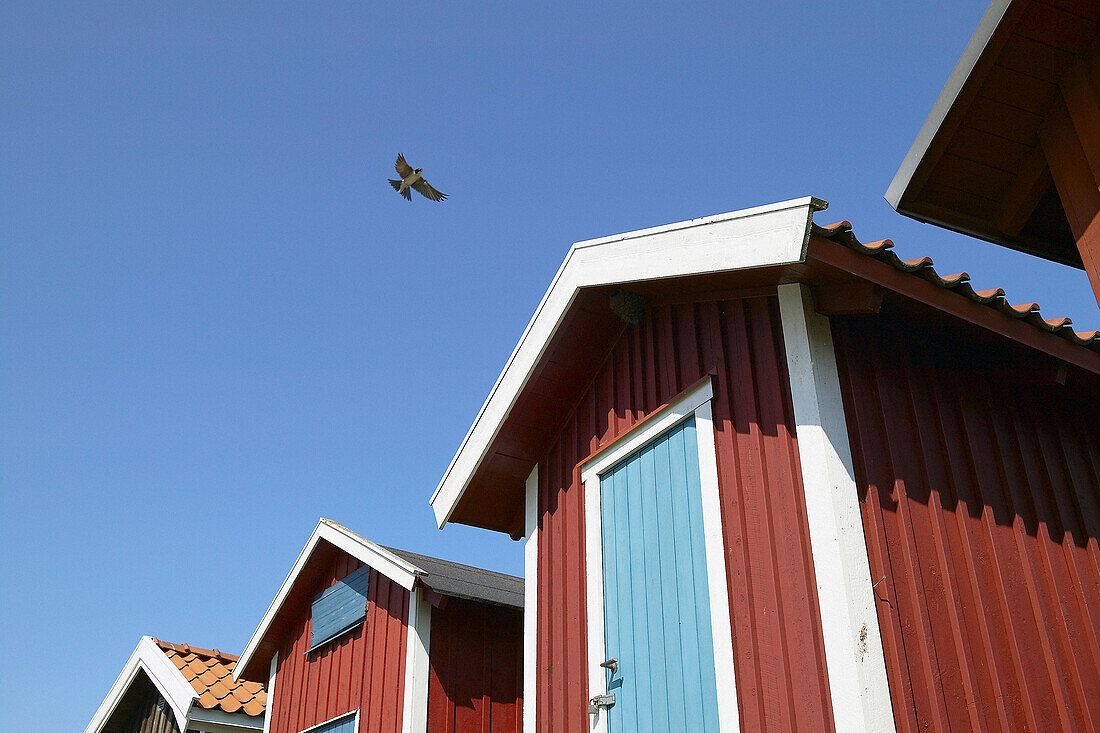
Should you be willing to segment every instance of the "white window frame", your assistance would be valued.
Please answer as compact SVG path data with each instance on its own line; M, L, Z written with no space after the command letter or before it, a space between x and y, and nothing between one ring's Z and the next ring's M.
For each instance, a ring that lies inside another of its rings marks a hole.
M587 603L588 627L587 633L589 696L606 693L606 674L600 664L606 659L603 584L603 567L600 475L648 445L655 439L694 416L696 424L713 647L717 687L719 729L724 733L739 731L739 720L728 595L711 401L713 397L712 380L708 378L689 390L602 450L582 470L585 504ZM591 718L591 733L607 733L607 716L601 713Z

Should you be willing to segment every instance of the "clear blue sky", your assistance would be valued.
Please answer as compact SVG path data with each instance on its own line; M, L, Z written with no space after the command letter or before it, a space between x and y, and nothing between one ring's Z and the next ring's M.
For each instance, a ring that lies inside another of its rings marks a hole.
M0 730L81 730L142 635L240 651L320 515L334 518L375 541L519 573L522 547L503 536L459 527L436 531L427 500L571 242L811 194L832 202L818 221L852 220L861 239L892 237L902 257L932 255L943 273L968 270L976 287L1004 286L1014 302L1038 300L1049 316L1070 315L1080 327L1100 328L1100 316L1083 273L910 221L892 211L881 197L985 8L984 0L895 3L768 2L650 6L642 3L59 3L36 1L0 5L0 483L2 590L0 601ZM402 200L385 184L399 151L451 197L445 204Z

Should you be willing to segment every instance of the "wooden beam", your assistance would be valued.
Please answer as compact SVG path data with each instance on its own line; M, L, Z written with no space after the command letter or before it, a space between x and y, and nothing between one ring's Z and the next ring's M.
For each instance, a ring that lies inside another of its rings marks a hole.
M1094 183L1100 190L1100 92L1094 88L1089 78L1090 74L1083 59L1078 59L1067 68L1060 82L1061 93L1078 140L1092 174Z
M1092 99L1082 99L1083 93L1078 90L1072 93L1075 100L1069 103L1057 99L1040 131L1040 142L1088 277L1091 283L1097 303L1100 304L1100 187L1097 182L1100 171L1094 170L1090 162L1097 159L1096 147L1100 147L1100 134L1094 139L1083 141L1078 137L1078 129L1090 130L1095 121L1089 108L1097 104L1096 94L1092 93Z
M815 310L819 314L827 316L840 315L860 315L875 314L880 311L883 298L883 290L870 282L856 282L854 283L822 283L811 288Z
M1042 149L1037 145L1027 157L1002 200L1000 210L995 218L994 225L1006 235L1013 238L1018 237L1037 206L1052 184L1052 181Z

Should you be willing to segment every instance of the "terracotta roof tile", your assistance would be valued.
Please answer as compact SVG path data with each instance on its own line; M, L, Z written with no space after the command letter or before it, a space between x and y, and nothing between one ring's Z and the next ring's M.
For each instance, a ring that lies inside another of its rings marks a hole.
M918 276L940 287L1013 318L1022 320L1039 329L1056 335L1074 344L1100 353L1100 332L1094 331L1073 332L1071 319L1066 317L1046 319L1042 317L1039 305L1035 303L1015 305L1009 304L1002 289L998 288L976 291L969 284L970 276L965 272L942 276L937 273L932 259L927 256L903 261L891 251L894 245L891 240L886 239L866 244L860 242L852 232L852 225L847 220L826 226L814 224L812 233L843 245L854 251L885 263L900 271Z
M235 681L232 676L232 667L238 656L224 653L216 649L210 650L183 644L173 644L153 639L193 687L198 698L197 704L204 709L219 709L227 713L243 712L254 717L263 715L266 706L267 694L262 684L248 681Z

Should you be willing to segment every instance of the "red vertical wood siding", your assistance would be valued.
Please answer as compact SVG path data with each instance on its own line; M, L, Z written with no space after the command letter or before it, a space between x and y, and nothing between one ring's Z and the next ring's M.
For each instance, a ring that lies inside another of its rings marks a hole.
M428 730L434 733L519 733L522 729L522 611L450 598L442 610L433 608L431 630L428 705Z
M717 375L714 420L739 707L742 730L769 731L831 730L833 724L790 395L776 297L765 297L656 306L641 325L626 327L617 344L588 387L547 455L540 461L537 664L538 730L544 733L588 731L583 490L578 463L711 370Z
M899 731L950 730L1100 730L1100 489L1100 423L1095 396L1026 384L1027 366L1017 367L1015 385L1004 384L1005 367L991 368L960 344L912 334L912 325L878 319L833 319L833 330L872 575L879 582L875 589L894 713Z
M308 655L311 627L308 607L280 650L275 691L268 705L272 733L295 733L356 709L360 709L359 733L400 733L402 717L409 591L378 572L371 572L366 620L356 629ZM340 552L328 572L310 593L317 594L363 565L359 560Z

